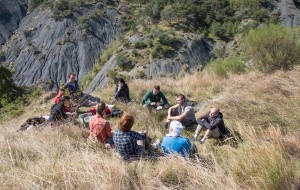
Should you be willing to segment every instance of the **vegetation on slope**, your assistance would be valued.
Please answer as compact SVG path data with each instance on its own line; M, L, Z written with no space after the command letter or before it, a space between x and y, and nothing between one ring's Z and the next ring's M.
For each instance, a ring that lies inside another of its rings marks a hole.
M16 116L22 112L22 109L26 104L27 106L30 99L30 97L35 97L39 95L40 91L36 89L34 90L27 90L27 91L23 88L16 86L12 78L13 73L8 69L2 66L0 66L0 117L0 122L8 118Z
M3 129L0 140L0 159L1 163L0 170L3 174L0 179L4 189L28 187L63 189L67 188L76 189L160 189L257 189L292 189L300 174L300 151L299 140L300 134L297 127L300 122L299 107L300 103L299 92L300 86L299 75L300 69L297 65L292 71L278 71L269 75L252 71L241 75L228 74L227 80L223 80L217 76L205 71L178 79L151 80L147 81L137 80L128 83L131 90L131 96L136 100L140 100L145 92L155 84L161 85L163 90L171 103L175 103L173 97L175 93L183 92L190 99L199 103L197 116L202 115L213 106L220 107L224 115L226 125L233 131L239 133L240 137L236 136L238 143L220 145L212 139L203 145L196 143L200 156L200 160L186 160L176 157L163 158L151 161L143 160L128 164L124 163L102 146L87 146L86 139L89 133L86 129L76 127L71 123L66 123L56 128L46 128L42 130L33 130L22 133L16 133L17 129L26 118L43 114L47 114L50 104L36 112L36 105L32 104L22 116L4 123L1 128ZM163 120L158 113L150 115L137 102L128 107L118 105L123 109L133 115L135 119L134 130L140 130L147 129L151 137L161 138L165 135L162 126ZM95 94L108 103L112 99L114 87L109 86ZM119 119L110 119L114 130ZM184 136L192 135L185 131Z

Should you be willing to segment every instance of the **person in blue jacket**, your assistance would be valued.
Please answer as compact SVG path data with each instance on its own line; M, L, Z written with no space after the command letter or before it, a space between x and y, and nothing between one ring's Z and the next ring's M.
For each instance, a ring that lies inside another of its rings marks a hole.
M189 155L193 152L195 152L192 149L193 146L189 139L187 138L182 137L181 134L183 128L182 124L178 121L172 121L170 124L169 130L169 134L166 135L163 139L162 145L161 145L164 155L175 154L179 154L184 157L190 156Z

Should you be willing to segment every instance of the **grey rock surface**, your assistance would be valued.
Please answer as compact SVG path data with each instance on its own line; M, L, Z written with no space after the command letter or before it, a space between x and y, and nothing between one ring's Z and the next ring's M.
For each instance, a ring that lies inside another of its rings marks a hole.
M208 63L211 58L213 54L213 49L214 45L212 41L205 39L194 40L196 41L189 40L181 41L174 45L177 51L167 56L163 59L154 59L150 57L149 60L150 64L147 65L142 68L138 66L128 73L130 75L134 75L134 71L143 71L148 79L152 78L153 79L166 76L171 77L176 77L181 72L186 72L195 71L202 68L206 64ZM107 71L114 68L116 64L113 56L103 67L98 73L91 83L87 88L87 92L91 92L100 88L106 85L108 80L106 76Z
M38 7L21 21L17 33L1 48L5 53L6 60L3 66L12 67L15 69L14 79L17 85L22 86L29 86L34 84L47 83L57 89L59 83L66 82L66 77L69 72L73 72L77 74L79 80L91 70L96 60L104 49L122 32L121 26L115 20L118 16L117 11L105 9L99 3L86 6L77 11L60 21L55 21L51 16L52 14L50 10L42 10ZM95 10L100 8L104 9L105 15L96 20L88 18ZM88 23L88 29L77 21L81 18L85 18Z
M213 54L213 43L205 39L193 41L190 40L180 42L177 48L184 49L178 52L177 58L172 57L164 59L155 59L143 70L147 76L151 76L151 78L156 78L162 76L176 77L181 71L188 71L201 68L208 63L211 58Z
M115 61L116 55L113 55L105 64L97 74L86 89L85 91L88 93L90 93L97 89L106 85L108 81L108 78L106 76L107 72L111 69L115 67L116 63L116 59Z
M289 27L295 27L300 25L300 8L296 6L293 0L278 0L280 1L276 2L276 6L278 7L280 14L280 20L282 25Z
M26 12L28 7L28 0L0 0L0 45L4 44L13 33L18 27L21 20L26 16Z

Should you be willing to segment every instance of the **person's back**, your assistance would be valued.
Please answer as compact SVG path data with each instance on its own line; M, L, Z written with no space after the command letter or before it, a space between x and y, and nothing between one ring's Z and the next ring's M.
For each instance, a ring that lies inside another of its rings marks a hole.
M143 151L144 147L138 145L137 141L140 140L145 140L147 136L146 137L146 132L140 133L133 131L131 131L132 125L133 127L134 120L132 116L127 114L124 114L121 118L121 119L118 125L118 129L114 131L113 139L115 144L116 149L120 156L124 158L126 158L132 156L138 156L140 152L141 154Z
M102 144L106 143L108 139L112 136L112 130L108 121L107 122L104 118L97 116L99 115L96 115L92 116L89 122L90 132L94 134L96 134L98 141L102 143Z
M188 155L191 148L191 143L189 139L187 138L181 137L177 137L167 136L163 138L163 141L161 146L163 151L165 155L176 153L180 154L184 157L186 157Z

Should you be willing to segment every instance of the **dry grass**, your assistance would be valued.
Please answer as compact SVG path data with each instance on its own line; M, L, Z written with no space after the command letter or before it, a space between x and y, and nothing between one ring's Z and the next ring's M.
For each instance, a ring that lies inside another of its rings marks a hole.
M296 67L293 71L284 72L280 71L268 76L253 72L238 76L234 75L223 81L207 72L199 73L174 80L170 79L163 79L147 81L138 80L129 82L132 98L137 101L129 108L122 105L116 105L135 116L134 130L147 129L151 137L161 138L165 135L161 126L163 121L164 114L156 113L149 115L147 111L142 109L139 102L147 89L151 89L156 84L160 85L172 104L174 94L181 92L187 95L189 99L199 102L197 117L207 111L213 106L219 106L225 117L225 122L230 129L241 135L243 141L238 140L238 146L223 145L218 147L213 140L209 140L205 145L196 144L199 151L200 160L188 160L178 157L161 158L157 160L141 160L128 164L124 163L109 151L105 150L102 146L87 146L86 138L89 132L85 129L76 127L68 122L57 128L46 128L42 130L31 130L20 133L16 131L22 123L29 117L45 115L49 112L50 104L30 105L27 112L19 117L1 124L0 145L0 180L2 189L292 189L300 175L300 160L299 131L300 115L299 111L300 99L300 80L299 75L300 67ZM101 99L110 102L113 92L114 86L110 86L96 93ZM114 128L119 119L111 119L112 128Z

